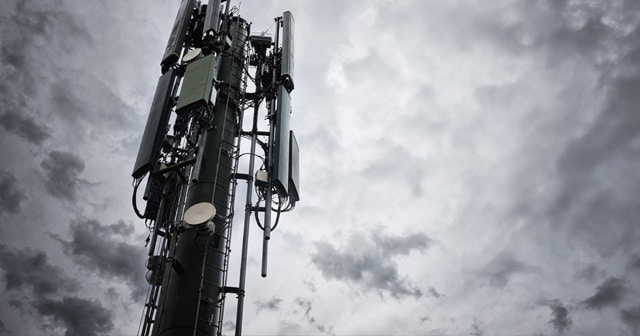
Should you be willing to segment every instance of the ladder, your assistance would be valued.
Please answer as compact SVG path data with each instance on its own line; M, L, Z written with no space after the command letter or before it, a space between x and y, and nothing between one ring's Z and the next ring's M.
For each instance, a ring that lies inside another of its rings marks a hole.
M218 152L218 170L231 172L227 179L220 177L220 173L216 174L214 186L215 194L222 193L228 201L224 204L220 203L214 195L213 203L216 209L224 209L224 211L218 211L214 219L217 225L221 222L223 229L218 236L209 236L202 261L202 268L193 336L195 336L201 323L214 327L217 331L218 336L222 335L224 312L225 294L230 290L227 286L228 271L232 229L236 189L236 174L238 167L243 112L244 94L247 84L247 78L243 69L235 79L240 82L240 97L232 102L230 107L228 96L225 101L224 115L219 117L224 118L224 126L221 131L223 132ZM200 318L200 310L203 303L213 306L212 315L206 319ZM210 254L214 254L214 258L222 258L221 268L207 261ZM207 277L211 274L221 274L220 282L213 281ZM219 293L217 298L208 297L202 293ZM229 165L224 163L223 156L227 156ZM245 44L244 53L248 53L248 44ZM246 63L246 58L245 63L241 65L244 70ZM233 70L232 74L239 73ZM231 142L225 139L234 139ZM230 128L229 122L233 123ZM214 243L210 242L213 237ZM222 251L219 246L223 246ZM217 317L214 312L218 312Z

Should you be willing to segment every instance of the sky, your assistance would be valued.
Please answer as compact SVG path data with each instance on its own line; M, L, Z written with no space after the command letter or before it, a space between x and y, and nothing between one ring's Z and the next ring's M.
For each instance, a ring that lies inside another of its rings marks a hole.
M289 9L295 17L295 84L292 123L300 148L300 201L294 211L284 215L270 242L268 278L260 278L261 231L252 223L243 332L247 335L640 335L640 80L640 2L633 0L592 1L532 0L471 1L393 0L315 1L305 0L233 1L256 34L273 30L273 19ZM179 4L179 0L98 1L68 0L3 0L0 5L0 323L0 335L136 335L147 288L144 280L147 230L131 209L131 173L158 76L161 59ZM237 285L242 217L236 215L229 285ZM225 334L233 334L235 298L227 295Z

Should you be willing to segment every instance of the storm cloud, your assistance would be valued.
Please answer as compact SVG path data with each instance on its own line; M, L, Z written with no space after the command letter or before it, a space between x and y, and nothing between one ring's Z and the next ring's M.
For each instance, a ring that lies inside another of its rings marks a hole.
M51 333L51 328L65 330L65 335L101 335L109 333L113 328L113 314L96 301L82 298L74 294L80 287L80 282L69 277L68 273L61 268L51 264L46 253L41 251L27 249L19 250L12 249L4 245L0 245L0 268L3 272L6 286L5 295L9 298L12 305L31 314L40 314L41 325L39 326L43 332ZM8 334L23 334L23 331L9 330L2 326L0 330L4 330ZM50 318L52 324L45 323ZM36 310L31 311L28 306ZM63 299L57 299L60 295Z
M122 222L108 225L104 225L94 219L76 219L69 225L71 240L68 241L57 237L56 238L63 246L64 252L80 265L87 269L105 277L125 280L132 291L132 296L141 300L146 288L146 283L144 279L144 249L140 246L136 246L122 241L122 237L127 237L133 233L132 225Z
M79 288L79 283L75 280L68 278L64 270L51 264L46 253L42 251L28 249L20 250L14 250L4 245L0 245L0 266L4 272L4 278L7 291L19 291L23 290L32 292L37 297L46 297L61 292L70 292Z
M44 126L40 125L31 117L27 115L20 114L13 112L9 112L0 115L0 125L4 127L8 131L16 134L28 142L38 145L42 144L47 139L51 136Z
M84 170L85 166L81 158L74 154L69 152L57 151L53 151L40 163L45 175L45 185L47 190L51 195L71 201L75 200L78 189L83 182L78 175Z
M621 319L624 323L628 325L632 332L632 336L636 336L640 335L640 305L632 308L628 309L621 310L620 315Z
M623 298L627 288L623 279L612 277L607 279L600 285L596 288L596 292L590 297L586 299L583 303L588 309L602 309L607 307L616 306Z
M345 280L366 289L374 290L380 293L386 293L395 298L401 298L407 296L412 296L418 298L423 295L422 291L413 285L405 278L400 275L396 264L392 258L398 255L405 255L412 250L423 251L431 245L431 239L423 234L410 234L403 236L385 236L380 233L376 232L367 236L356 234L350 237L349 244L340 249L326 242L316 242L316 252L312 256L312 262L322 273L326 278L331 279Z
M112 330L114 326L113 321L113 314L108 310L104 308L102 304L94 300L89 300L76 297L65 297L61 300L50 300L46 299L35 304L35 308L40 314L46 318L51 318L55 326L65 328L65 336L84 335L108 335Z
M537 268L526 264L518 260L514 256L502 253L497 256L483 267L479 272L482 275L487 278L491 286L501 289L508 285L509 281L515 276L539 271Z
M569 307L565 306L558 300L552 300L549 305L549 307L551 310L551 320L548 321L554 328L557 331L558 335L563 335L565 331L569 330L573 322L571 318L570 313Z
M7 213L20 213L22 202L28 198L25 193L21 188L18 181L14 175L7 171L0 169L0 214Z
M257 308L257 312L259 312L263 310L274 311L278 311L283 300L277 297L273 297L273 298L267 301L255 301L254 304L255 302Z

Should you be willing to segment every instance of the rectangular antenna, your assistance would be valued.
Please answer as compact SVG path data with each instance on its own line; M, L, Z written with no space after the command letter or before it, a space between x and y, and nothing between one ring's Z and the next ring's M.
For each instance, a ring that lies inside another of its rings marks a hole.
M206 15L204 23L203 31L205 34L210 31L218 33L219 29L220 21L220 14L221 0L209 0L209 3L207 7Z
M294 203L300 200L298 191L300 186L299 181L299 146L293 131L290 131L289 162L289 197L290 203Z
M294 26L295 24L293 16L289 10L283 13L282 21L283 23L282 47L281 77L283 81L283 85L286 87L288 92L291 92L294 88L293 71L294 73Z
M289 167L289 141L290 129L291 105L289 93L283 86L279 86L278 89L276 115L273 162L273 167L272 178L275 186L282 197L288 195Z
M161 63L163 70L174 65L179 59L185 38L189 25L192 13L195 6L195 0L183 0L180 7L175 20Z
M211 54L189 63L186 69L175 112L179 113L185 108L212 103L217 92L214 87L213 83L215 74L214 69L216 62L215 55Z
M176 75L176 69L171 69L159 78L155 93L139 149L138 154L132 175L136 179L141 177L153 168L158 159L167 128L168 123L171 112L171 105L170 103Z

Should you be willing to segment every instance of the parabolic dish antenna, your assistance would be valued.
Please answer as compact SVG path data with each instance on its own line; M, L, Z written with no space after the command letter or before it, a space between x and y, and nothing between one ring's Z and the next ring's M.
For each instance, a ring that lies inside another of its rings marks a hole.
M186 53L183 57L183 62L187 63L192 61L198 58L202 53L202 52L201 48L195 48Z
M216 212L215 206L208 202L202 202L195 204L188 209L187 209L184 215L184 222L189 225L195 226L196 225L200 225L206 223L211 220L215 216Z

